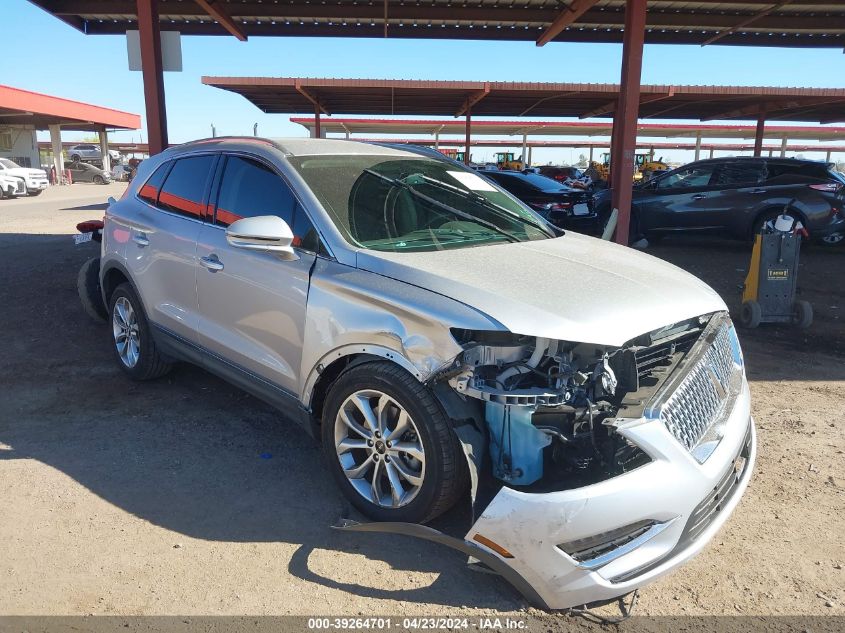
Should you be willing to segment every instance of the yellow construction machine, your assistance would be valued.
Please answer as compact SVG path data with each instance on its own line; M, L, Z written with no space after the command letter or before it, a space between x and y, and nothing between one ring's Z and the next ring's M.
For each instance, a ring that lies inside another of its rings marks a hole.
M519 171L523 170L525 166L524 161L521 156L519 159L515 159L513 152L498 152L496 155L496 161L497 167L501 170L512 170Z

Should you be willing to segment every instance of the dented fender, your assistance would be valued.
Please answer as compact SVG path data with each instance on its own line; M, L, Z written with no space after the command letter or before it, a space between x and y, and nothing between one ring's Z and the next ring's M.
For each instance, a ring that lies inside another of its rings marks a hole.
M301 401L307 406L310 402L314 386L322 369L338 359L355 354L371 354L397 363L423 383L453 360L463 350L451 335L450 328L504 330L502 325L475 309L437 293L330 260L318 258L313 270L309 289L300 376L306 377L301 384Z

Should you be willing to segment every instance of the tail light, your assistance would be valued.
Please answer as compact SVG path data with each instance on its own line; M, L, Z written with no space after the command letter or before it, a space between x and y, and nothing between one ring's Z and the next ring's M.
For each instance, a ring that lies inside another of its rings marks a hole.
M552 203L530 203L530 206L536 209L546 211L564 211L572 209L572 203L566 202L554 202Z
M831 193L835 193L839 191L843 186L841 183L827 182L828 183L810 184L809 187L815 190Z

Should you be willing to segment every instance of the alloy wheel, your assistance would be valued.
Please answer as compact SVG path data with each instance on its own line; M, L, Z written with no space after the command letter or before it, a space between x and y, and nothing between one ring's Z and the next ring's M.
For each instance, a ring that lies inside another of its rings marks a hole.
M408 412L394 399L381 391L369 389L355 392L345 399L338 411L334 425L334 435L337 458L348 481L360 495L375 505L388 508L397 508L407 505L417 496L423 484L425 473L425 457L423 445L417 428Z
M136 314L129 300L125 297L119 297L115 303L112 316L113 334L116 347L119 357L126 367L133 368L138 363L140 352L140 343L139 326Z

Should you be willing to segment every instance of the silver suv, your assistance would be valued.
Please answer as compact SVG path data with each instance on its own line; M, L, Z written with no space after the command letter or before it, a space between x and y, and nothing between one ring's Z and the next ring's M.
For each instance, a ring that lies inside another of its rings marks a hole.
M407 524L426 522L463 498L473 505L474 523L458 547L500 570L541 606L561 608L620 596L662 575L698 553L734 509L752 473L755 442L742 354L724 303L707 285L670 264L624 247L556 229L495 184L456 162L422 151L327 139L266 140L217 138L174 147L143 162L123 198L108 207L102 244L100 282L109 314L117 362L133 380L162 376L176 359L198 364L278 407L285 416L301 422L322 441L329 468L343 494L366 516L390 523L383 527L430 538L436 532Z
M71 162L78 162L82 160L101 160L102 156L101 147L97 144L78 144L67 150ZM108 150L108 154L112 160L120 160L120 153L115 150Z

